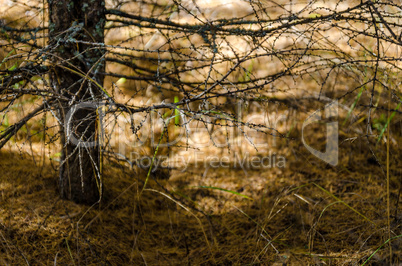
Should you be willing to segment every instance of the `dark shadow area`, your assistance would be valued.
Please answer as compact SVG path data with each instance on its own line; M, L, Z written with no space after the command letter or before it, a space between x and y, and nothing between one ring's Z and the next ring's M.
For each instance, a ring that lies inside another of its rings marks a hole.
M277 148L287 154L286 167L258 169L237 167L220 168L188 166L186 171L172 170L170 180L155 180L150 177L145 187L146 172L129 168L104 160L104 199L101 204L90 207L59 199L57 188L57 172L48 164L40 166L29 158L22 158L19 154L4 152L0 153L1 181L1 221L2 233L1 264L56 264L167 265L204 264L209 265L242 264L261 265L300 265L325 263L331 265L348 264L352 265L361 264L387 240L385 230L387 226L385 177L380 164L384 164L384 155L377 149L377 160L370 156L370 146L364 138L353 142L345 142L340 145L340 164L334 168L313 157L297 140L279 142ZM396 236L401 234L401 218L400 193L401 175L398 149L393 149L391 167L392 174L390 195L391 203L392 231ZM370 263L378 265L387 263L388 247L384 246L370 259ZM400 261L402 255L400 251L401 237L392 241L394 260Z

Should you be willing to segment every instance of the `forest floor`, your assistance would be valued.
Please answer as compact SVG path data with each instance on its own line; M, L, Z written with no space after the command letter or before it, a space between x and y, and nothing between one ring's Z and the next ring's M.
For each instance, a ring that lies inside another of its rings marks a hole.
M274 150L286 158L286 164L262 168L240 165L217 168L210 164L187 165L186 170L178 169L172 170L170 180L156 180L150 178L145 186L146 175L107 159L104 163L104 193L102 203L90 207L59 199L57 188L57 163L22 151L3 150L0 154L0 265L9 265L180 265L363 265L389 265L390 247L391 242L393 266L402 264L401 233L402 209L400 199L402 172L399 158L401 154L399 133L393 135L390 153L390 207L391 241L386 243L389 238L387 206L386 148L384 140L378 144L374 140L363 138L350 138L353 134L341 128L339 139L339 161L337 166L331 166L314 157L300 142L300 130L297 126L287 139L279 139ZM325 147L325 137L318 125L306 133Z

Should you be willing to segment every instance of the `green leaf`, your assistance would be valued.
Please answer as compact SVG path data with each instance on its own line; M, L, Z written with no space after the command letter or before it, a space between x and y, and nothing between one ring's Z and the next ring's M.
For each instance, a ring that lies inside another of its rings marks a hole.
M17 61L14 65L7 69L10 71L12 71L16 69L18 65L18 63Z
M218 190L231 193L232 194L234 194L250 200L254 200L253 199L245 195L235 191L225 189L217 187L209 186L198 186L198 188L202 188Z
M398 235L398 236L393 237L387 240L379 247L375 250L376 251L372 253L369 257L362 265L363 266L376 254L379 250L389 242L398 238L402 237L402 235Z
M3 117L3 121L2 122L3 126L8 127L10 126L8 118L9 117L5 114Z
M175 124L177 127L180 123L180 113L178 109L176 107L175 112ZM179 101L179 100L178 96L175 96L174 99L174 103L180 102Z
M363 85L359 92L354 102L349 110L347 115L342 125L342 126L345 125L345 124L349 118L357 103L366 87L364 86Z
M313 13L309 15L309 18L318 18L322 16L322 15L317 13Z
M375 223L371 221L371 220L348 204L342 200L340 199L330 192L317 184L313 182L312 184L314 185L327 194L333 198L347 207L351 210L356 213L363 218L374 225L375 225Z
M61 152L57 152L59 153L56 153L50 156L52 158L61 157Z
M116 85L118 85L119 86L124 84L125 82L126 84L127 79L123 77L124 78L120 78L116 83Z
M10 51L4 58L0 64L0 68L2 65L13 52L15 52L15 49L14 49Z
M388 125L395 115L396 113L396 111L394 111L390 116L387 121L383 127L379 136L377 140L377 144L378 144L382 137L384 133L388 126ZM398 110L401 104L401 102L399 102L397 106L396 110Z

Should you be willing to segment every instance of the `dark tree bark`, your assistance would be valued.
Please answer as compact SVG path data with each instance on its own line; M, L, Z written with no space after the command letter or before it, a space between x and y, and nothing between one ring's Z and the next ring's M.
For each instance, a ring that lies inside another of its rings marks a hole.
M64 96L64 100L60 100L58 108L61 126L61 135L62 153L60 165L59 182L61 197L78 203L91 204L96 203L102 195L101 168L101 161L99 141L97 103L102 97L102 90L98 87L103 85L103 76L98 73L104 72L103 49L97 45L88 43L104 43L105 0L48 0L49 8L49 42L54 56L52 62L51 82L54 89Z

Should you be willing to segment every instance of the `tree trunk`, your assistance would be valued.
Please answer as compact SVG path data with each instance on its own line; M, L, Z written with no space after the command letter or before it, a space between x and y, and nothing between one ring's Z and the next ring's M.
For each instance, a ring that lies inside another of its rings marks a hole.
M101 161L99 141L97 104L102 97L102 90L98 87L103 85L103 77L99 72L104 72L104 51L98 44L104 42L105 0L48 0L49 10L49 43L52 50L49 54L54 56L52 62L51 84L56 92L63 96L60 100L58 108L62 149L59 178L60 193L62 198L72 200L78 203L93 204L100 200L102 194L101 171Z

